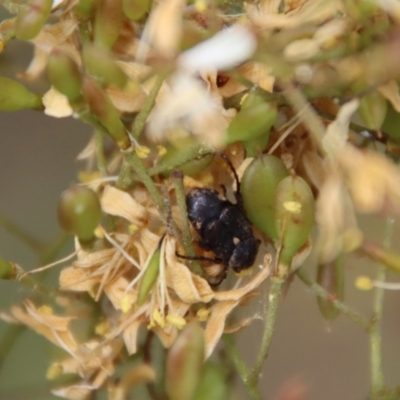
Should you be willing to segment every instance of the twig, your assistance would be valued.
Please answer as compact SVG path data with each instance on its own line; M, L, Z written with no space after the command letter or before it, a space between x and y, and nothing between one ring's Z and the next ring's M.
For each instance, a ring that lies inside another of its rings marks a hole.
M0 371L8 355L12 350L14 345L19 338L20 335L26 330L27 326L13 324L9 325L0 342Z
M104 138L102 132L97 129L94 130L95 144L96 156L97 166L100 172L103 177L107 177L108 175L107 165L104 153Z
M321 286L310 278L304 270L303 268L299 268L296 272L297 275L303 283L307 285L317 296L325 300L331 301L333 306L337 308L341 312L352 320L368 333L371 331L371 324L364 318L356 312L352 310L346 305L340 301L336 299L332 299L332 295L328 292Z
M157 207L162 217L166 220L166 211L165 204L162 197L159 192L150 176L148 174L142 162L134 150L129 152L125 153L125 159L133 169L137 175L140 181L144 184Z
M384 288L380 287L377 287L374 292L372 325L370 331L371 367L371 379L372 383L371 394L373 398L379 394L384 388L384 379L382 366L381 323L383 307ZM386 249L390 248L391 239L393 234L394 218L387 218L386 221L385 232L383 245ZM379 265L376 280L384 283L386 276L386 267L383 265Z
M249 370L236 347L232 335L223 335L223 340L225 344L225 348L227 354L231 360L237 372L241 378L244 384L250 400L261 400L261 395L258 390L257 385L253 385L249 380Z
M41 252L43 248L43 244L33 236L26 231L24 229L8 219L0 213L0 226L4 228L7 232L20 240L32 249L37 253Z
M143 129L147 119L155 103L157 95L163 83L165 78L165 74L160 74L156 79L155 83L150 92L144 103L140 112L136 117L133 128L132 132L132 136L136 139L138 139Z
M312 136L316 144L321 151L321 142L326 130L321 120L321 119L311 106L304 95L299 89L295 88L293 84L289 83L282 84L285 90L284 94L296 112L299 113L299 117L304 125Z
M276 277L271 277L271 283L268 306L265 305L264 330L259 351L253 368L249 376L249 382L253 387L257 387L258 381L264 362L267 357L271 343L276 321L278 308L285 281L286 280Z

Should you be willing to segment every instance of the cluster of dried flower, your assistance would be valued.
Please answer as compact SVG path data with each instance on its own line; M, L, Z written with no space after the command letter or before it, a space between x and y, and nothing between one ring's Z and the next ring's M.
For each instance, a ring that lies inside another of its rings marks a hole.
M215 149L227 151L240 175L251 160L243 158L243 149L238 143L225 150L225 132L236 112L235 108L225 109L224 100L245 91L250 83L268 93L274 93L274 85L289 79L315 87L328 87L333 76L341 85L363 77L369 80L377 70L377 80L370 82L396 111L400 111L398 86L388 66L388 79L384 80L377 68L361 69L363 58L349 55L325 63L311 62L322 52L333 49L356 29L341 0L317 1L310 0L262 1L257 4L244 4L244 14L233 16L207 10L201 0L190 6L181 0L155 1L141 32L141 24L125 21L113 51L116 62L129 79L124 88L109 85L104 89L119 113L135 113L141 110L157 78L158 67L164 62L175 70L163 83L145 129L147 143L161 143L188 135L196 135L199 141ZM22 306L13 306L6 320L25 324L67 352L69 357L54 363L49 370L49 378L64 373L74 373L82 378L82 382L54 391L59 396L77 400L90 398L91 392L108 383L111 398L121 398L129 387L128 378L116 385L111 380L124 345L130 356L138 351L138 334L141 327L152 329L166 348L171 346L181 329L188 321L197 320L204 324L206 356L210 356L224 332L233 332L248 325L253 316L226 327L227 317L238 305L252 297L269 275L271 259L264 246L257 272L240 287L224 291L214 291L203 277L194 274L182 260L176 257L177 239L169 233L149 193L139 186L128 192L117 189L104 178L87 182L101 197L102 212L115 218L114 230L98 229L97 235L103 247L88 252L76 241L76 260L62 270L59 279L60 289L65 292L87 292L96 303L102 300L102 321L95 327L96 335L85 342L77 341L70 322L79 316L70 316L71 299L60 293L56 302L66 310L66 316L55 316L49 306L36 307L29 299ZM296 115L290 107L282 107L269 144L269 150L280 157L288 167L303 175L318 195L316 217L318 228L317 247L321 261L330 261L343 251L352 251L360 245L363 235L357 225L356 213L398 213L400 209L400 172L394 164L377 151L358 149L349 138L349 123L360 104L356 99L342 106L333 122L323 121L326 131L322 140L306 131L302 123L302 113ZM81 69L83 64L78 37L80 22L74 17L73 10L79 0L67 0L54 4L53 15L59 20L45 26L31 42L35 47L34 59L21 77L28 80L38 78L45 70L51 53L55 48L70 56ZM65 96L52 87L43 97L46 115L59 118L74 115L75 111ZM142 304L137 306L140 285L153 255L160 250L159 272L155 283ZM187 186L220 185L222 168L215 168L195 178L184 178ZM207 33L208 38L183 52L179 51L183 36L195 27ZM279 60L263 57L263 49L272 53L277 32L282 32L281 39L288 42L282 49ZM381 0L379 5L394 21L399 22L400 12L397 2ZM144 365L135 369L136 383L154 380L154 370ZM312 26L313 34L290 41L284 33ZM223 85L218 84L218 71L234 68L241 81L229 77ZM79 158L92 160L96 157L93 140ZM108 170L118 170L122 157L116 157ZM179 210L172 204L171 213L179 225ZM325 111L338 107L331 101L326 101ZM158 160L150 157L145 162L150 166ZM174 191L169 181L164 180L168 191Z

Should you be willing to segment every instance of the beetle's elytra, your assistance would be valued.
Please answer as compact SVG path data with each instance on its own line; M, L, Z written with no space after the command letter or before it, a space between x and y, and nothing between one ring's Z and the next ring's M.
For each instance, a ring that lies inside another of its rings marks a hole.
M245 215L242 205L240 189L240 184L235 169L229 160L223 156L232 170L234 174L237 184L237 189L235 193L236 203L231 202L214 189L199 188L195 188L189 191L186 196L186 203L189 221L198 235L198 243L201 248L207 251L211 251L215 254L215 258L193 257L182 257L188 259L197 259L203 261L219 263L224 266L224 270L218 281L212 284L217 286L226 276L228 268L232 268L235 272L239 272L252 266L258 253L259 242L254 236L250 222Z

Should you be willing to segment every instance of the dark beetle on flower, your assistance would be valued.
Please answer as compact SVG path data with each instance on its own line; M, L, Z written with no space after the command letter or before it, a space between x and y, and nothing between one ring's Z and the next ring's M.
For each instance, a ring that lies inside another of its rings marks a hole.
M234 175L237 185L235 193L236 204L231 202L214 189L199 188L195 188L189 191L186 196L186 203L189 220L199 237L198 243L201 248L207 251L211 251L215 254L215 258L197 257L184 256L177 254L179 257L191 260L195 260L218 263L224 266L223 271L218 281L211 284L217 287L225 278L230 267L236 272L249 268L253 265L258 252L260 241L255 239L250 222L245 215L242 202L242 198L240 190L240 183L236 172L231 162L225 155L221 155L228 164Z

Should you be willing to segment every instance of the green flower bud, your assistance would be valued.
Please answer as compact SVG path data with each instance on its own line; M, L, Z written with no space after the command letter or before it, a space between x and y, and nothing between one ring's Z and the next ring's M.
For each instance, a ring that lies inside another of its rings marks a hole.
M90 189L82 186L72 186L61 194L61 196L58 207L58 217L60 225L63 229L76 235L81 241L86 242L92 240L94 236L94 231L101 219L101 206L97 194Z
M317 274L317 281L332 297L332 299L336 299L342 301L344 296L344 272L343 257L339 256L332 262L318 265ZM337 318L340 313L340 311L333 305L331 300L318 297L317 299L319 308L322 315L326 320L331 321Z
M241 183L241 187L243 202L247 217L256 227L266 234L273 240L278 240L278 235L275 222L276 218L275 209L275 193L278 183L289 174L288 170L280 159L271 155L262 155L261 157L255 158L245 171Z
M152 4L152 0L122 0L122 6L124 14L130 19L134 21L138 21L145 17L147 13L148 13L150 9Z
M56 50L51 53L48 65L48 72L49 78L52 84L58 91L66 96L71 104L73 104L82 98L81 90L82 88L82 77L78 66L68 55Z
M18 14L15 27L16 37L21 40L30 40L37 36L41 30L49 15L52 7L52 0L29 0L27 4Z
M107 48L111 48L118 38L122 25L122 19L123 17L121 0L98 0L96 10L94 25L94 40L96 44Z
M75 14L78 19L84 21L88 19L92 16L92 14L96 0L79 0L79 1L76 6L75 5L74 12Z
M36 109L40 110L43 109L42 99L40 95L31 92L27 89L21 84L13 80L4 77L0 77L0 111L17 111L25 109Z
M157 164L157 168L162 168L163 165L169 165L176 164L173 168L168 169L161 173L162 176L169 176L172 171L177 168L181 170L184 175L193 176L204 170L212 161L214 157L213 153L206 154L178 165L173 162L185 156L189 150L191 153L195 148L201 149L202 145L193 137L189 136L189 137L184 138L175 146L168 147L166 154L162 156Z
M276 187L275 200L275 222L278 235L278 240L275 245L279 250L279 264L281 271L284 275L289 272L292 259L298 251L307 241L314 223L315 201L311 190L308 184L299 176L288 176L280 181Z
M223 400L228 399L228 392L226 382L226 378L222 368L217 363L207 362L204 367L203 373L201 379L201 380L193 397L193 400Z
M109 135L113 138L121 149L127 149L130 145L130 139L116 109L107 95L101 87L90 78L86 77L83 84L83 95L91 111L105 127L108 131Z
M245 141L256 138L262 135L269 137L270 130L276 121L278 115L276 106L268 102L260 95L256 93L249 93L245 99L240 110L232 120L227 130L227 145L239 141Z
M137 303L139 306L142 305L147 298L156 281L159 274L160 258L161 250L160 245L153 254L147 266L141 281L140 284L137 299Z
M110 52L106 48L91 45L87 45L83 51L83 58L85 66L88 72L103 84L107 85L112 84L121 87L125 86L128 80L127 76L122 70L114 61Z
M373 92L361 98L359 107L358 111L365 125L368 129L379 130L383 123L386 115L387 109L387 101L379 92Z
M1 257L0 258L0 279L9 280L13 280L17 276L17 272L18 272L16 264L12 262L5 260Z
M192 399L200 381L202 374L205 352L204 334L202 328L197 323L189 323L182 331L169 351L166 360L166 390L170 400L185 400Z

